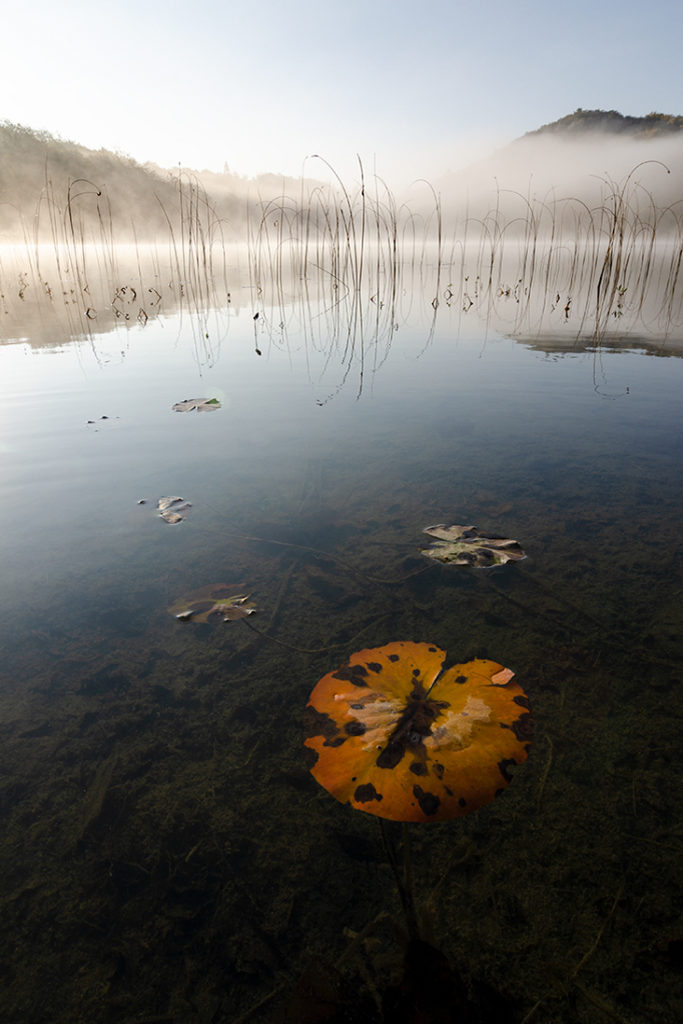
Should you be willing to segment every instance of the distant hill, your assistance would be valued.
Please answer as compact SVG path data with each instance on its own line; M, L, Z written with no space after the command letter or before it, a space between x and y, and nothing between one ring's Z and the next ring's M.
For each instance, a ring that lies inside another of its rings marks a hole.
M226 172L222 174L182 169L167 170L151 164L140 164L130 157L103 149L96 151L41 131L5 121L0 123L0 242L26 237L33 242L37 234L44 241L50 241L63 228L69 205L74 219L87 218L91 231L111 232L115 241L130 240L133 234L140 241L167 234L169 219L178 224L181 201L184 205L184 215L202 216L214 231L222 230L228 239L235 232L243 233L249 205L257 218L260 200L284 194L298 195L300 181L272 174L250 179ZM185 191L181 200L179 182Z
M76 214L101 210L103 217L130 226L129 211L134 209L143 229L160 225L164 219L160 203L174 204L176 190L168 180L127 158L105 150L93 151L69 141L56 138L45 132L32 130L21 125L0 122L0 230L14 236L18 230L24 230L32 239L37 226L42 235L52 230L51 217L56 230L60 226L68 203L70 182L78 183L72 190L73 210Z
M575 137L598 132L636 138L650 139L674 134L683 130L683 117L654 112L642 117L624 115L615 110L604 111L599 109L589 110L578 108L575 112L527 133L522 138L531 138L543 135L558 134L567 135Z
M259 223L265 202L284 195L299 199L301 180L269 173L250 180L235 174L144 165L127 156L104 149L96 150L8 121L0 122L0 242L20 240L54 242L70 230L77 239L103 242L148 241L168 237L170 224L175 232L191 218L201 219L206 236L216 239L243 238L247 221ZM580 110L527 133L498 152L463 171L447 175L435 183L448 207L501 188L526 192L531 181L537 195L554 188L578 193L585 183L607 174L617 181L642 161L653 165L642 172L647 186L656 192L661 202L677 202L683 193L683 117L656 113L641 117L626 116L616 111ZM663 189L661 162L672 170Z
M632 200L646 205L653 201L660 209L671 206L677 208L683 194L683 116L654 113L642 117L626 116L615 110L580 110L528 132L470 166L446 175L435 183L442 197L444 212L452 216L461 216L464 208L471 216L484 217L503 202L506 216L513 217L515 208L524 217L525 197L545 202L571 196L597 208L603 201L603 196L627 182Z

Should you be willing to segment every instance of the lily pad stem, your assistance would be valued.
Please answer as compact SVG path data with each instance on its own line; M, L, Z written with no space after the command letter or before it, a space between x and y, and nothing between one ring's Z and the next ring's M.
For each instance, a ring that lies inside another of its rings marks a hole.
M379 817L379 821L383 845L396 883L407 926L410 939L420 939L419 930L412 890L412 862L409 830L407 824L403 822L402 833L403 870L401 871L396 855L388 835L388 831L383 818Z
M353 637L349 640L330 644L324 647L313 649L302 648L279 639L266 632L259 629L250 622L246 617L240 620L245 626L258 635L279 645L299 653L310 654L327 653L332 650L338 648L347 648L354 645L360 636L370 628L376 628L379 621L387 616L383 616L373 621L365 626Z

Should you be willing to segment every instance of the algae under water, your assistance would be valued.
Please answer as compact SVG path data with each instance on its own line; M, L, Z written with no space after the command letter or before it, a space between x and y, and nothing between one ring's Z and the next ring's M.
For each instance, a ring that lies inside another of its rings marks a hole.
M511 667L532 702L537 732L528 762L503 796L466 819L413 829L415 898L426 927L465 980L481 1021L495 992L500 1019L594 1024L612 1019L673 1024L681 1018L680 819L681 553L679 526L683 495L683 362L628 348L557 351L556 339L525 344L481 329L442 307L435 325L402 323L388 344L319 346L290 323L263 335L269 312L226 315L224 335L210 342L187 314L43 347L38 336L0 346L2 476L0 758L1 1000L7 1022L229 1021L273 1019L313 957L333 966L348 951L350 938L385 910L399 916L400 907L375 821L329 798L307 772L302 752L304 706L314 683L354 651L401 639L438 643L457 661L488 657ZM527 558L483 571L425 563L423 529L434 522L473 522L483 531L518 539ZM395 983L400 951L393 933L378 928L339 969L352 983L346 1019L379 1019L367 976L379 991ZM167 614L178 597L217 581L244 584L259 610L245 623L186 623ZM185 495L193 514L170 528L153 510L160 494ZM222 404L211 416L178 416L171 408L181 394L209 394Z

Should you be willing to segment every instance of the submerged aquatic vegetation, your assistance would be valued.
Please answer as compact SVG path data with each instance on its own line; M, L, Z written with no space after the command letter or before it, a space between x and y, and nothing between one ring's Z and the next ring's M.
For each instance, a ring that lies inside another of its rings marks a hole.
M424 532L438 540L427 548L421 549L421 553L437 561L448 564L470 566L478 568L485 568L523 559L527 556L517 541L493 535L483 535L474 526L446 525L437 525L425 528Z
M235 593L235 589L243 585L217 583L200 588L178 599L168 610L177 620L207 623L213 620L234 621L248 617L257 611L257 605L250 600L250 594Z
M311 773L338 801L388 820L421 822L439 821L467 814L492 800L512 779L511 769L527 759L533 728L528 699L513 678L515 673L494 661L479 659L443 670L447 652L429 643L397 642L352 654L346 663L322 678L312 692L306 710L306 746L312 758Z

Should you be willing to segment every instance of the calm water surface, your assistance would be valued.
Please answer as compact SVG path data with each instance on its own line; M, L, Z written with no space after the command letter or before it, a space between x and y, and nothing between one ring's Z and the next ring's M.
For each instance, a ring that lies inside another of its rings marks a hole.
M485 655L513 668L532 703L537 733L529 759L503 796L467 819L411 829L415 896L428 938L463 978L477 1021L677 1023L683 1015L681 889L681 509L683 505L683 359L631 349L594 351L516 342L442 309L432 335L429 324L401 325L390 338L319 345L294 324L283 330L243 309L207 332L185 315L47 347L17 340L0 346L1 574L0 779L3 1021L323 1021L323 1004L336 1006L337 1020L379 1021L377 998L401 977L400 921L400 906L377 819L336 803L306 772L302 750L302 712L314 683L354 651L396 640L433 641L458 661ZM528 559L489 571L432 567L419 554L426 525L466 523L519 540ZM235 583L259 605L248 624L179 623L167 609L185 594L211 583ZM178 525L165 524L154 508L164 495L181 496L193 506ZM222 408L209 413L173 412L175 401L215 396Z

